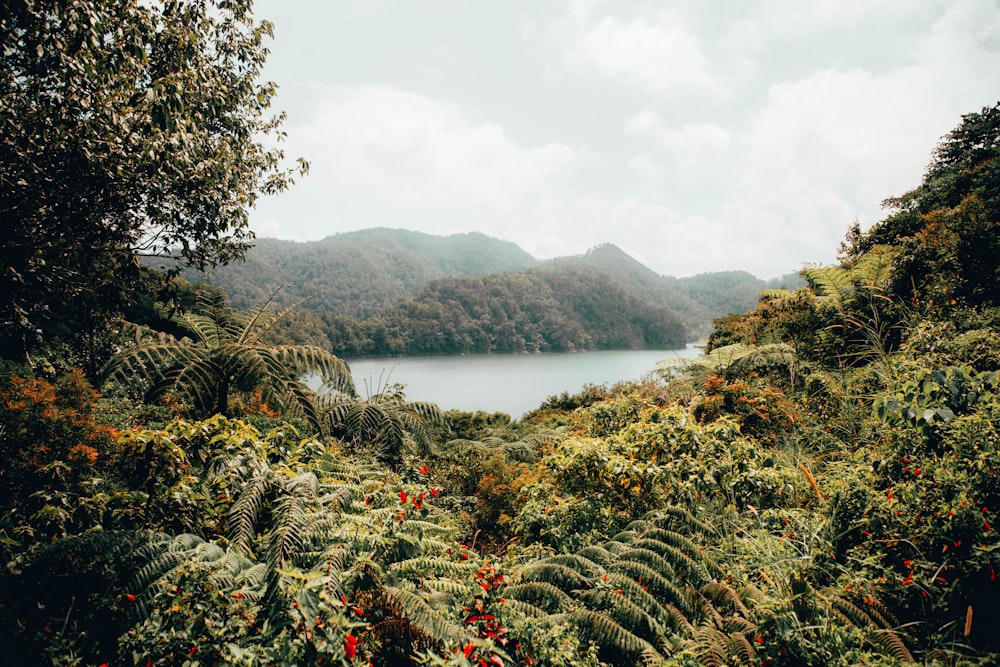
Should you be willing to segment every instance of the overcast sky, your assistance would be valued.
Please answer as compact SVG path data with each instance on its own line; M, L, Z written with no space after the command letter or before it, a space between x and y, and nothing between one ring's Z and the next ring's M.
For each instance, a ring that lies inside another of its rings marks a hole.
M1000 100L1000 0L685 0L654 2L562 0L257 0L257 15L276 24L266 76L280 85L275 107L286 111L287 154L309 160L312 171L285 194L260 201L251 219L257 235L308 241L352 230L386 225L441 235L474 230L514 242L539 259L584 252L597 244L612 242L659 273L681 277L708 271L744 269L764 279L797 270L805 263L832 263L848 225L856 218L866 228L883 216L879 202L917 186L936 142L967 114Z

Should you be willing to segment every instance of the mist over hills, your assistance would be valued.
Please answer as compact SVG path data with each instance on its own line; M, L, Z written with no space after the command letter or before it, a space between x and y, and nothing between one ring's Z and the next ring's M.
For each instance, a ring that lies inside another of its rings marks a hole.
M600 245L581 255L539 261L514 243L474 233L439 236L399 229L377 228L335 235L319 241L296 242L262 238L247 252L245 261L187 277L192 280L203 279L226 290L234 307L245 310L260 306L280 285L286 285L277 295L278 306L303 301L296 326L284 328L290 338L299 338L294 329L309 331L307 335L349 355L398 354L660 347L704 338L711 329L712 319L754 307L760 290L782 284L792 286L802 283L796 273L768 282L741 271L708 273L682 278L659 275L612 244Z

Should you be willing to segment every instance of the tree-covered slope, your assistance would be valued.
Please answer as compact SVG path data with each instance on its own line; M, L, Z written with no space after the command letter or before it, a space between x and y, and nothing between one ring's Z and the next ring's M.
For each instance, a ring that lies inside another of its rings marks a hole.
M609 281L604 273L591 269L550 266L525 272L446 278L432 281L411 298L397 302L374 317L363 320L346 316L303 312L276 333L291 342L315 342L320 335L320 344L348 357L430 354L501 353L619 349L674 349L683 346L687 338L683 323L668 309L655 304Z
M685 325L689 341L704 338L711 332L712 323L716 318L735 313L744 313L756 304L760 291L770 284L744 271L711 272L683 278L659 275L612 244L602 244L582 255L551 260L552 264L557 266L584 267L603 272L611 283L639 296L652 303L672 310Z
M282 306L305 300L296 324L285 324L286 335L299 342L314 341L349 356L392 354L591 349L679 346L684 341L705 338L717 317L750 309L766 283L745 272L708 273L684 279L660 276L612 244L605 244L580 255L539 262L513 243L473 233L443 237L405 230L381 228L339 234L320 241L301 243L264 238L248 252L244 262L218 268L201 277L225 290L236 308L247 309L266 300L278 286L285 285L276 300ZM441 292L441 285L454 287L467 296L463 302ZM580 292L586 282L596 294L585 298ZM504 291L503 306L496 306L496 289ZM584 305L587 298L602 302L601 309Z
M430 281L437 278L523 270L538 262L515 244L476 233L458 234L445 237L398 229L377 228L340 234L318 241L301 243L262 238L248 251L244 262L216 268L203 277L230 295L234 307L246 309L262 302L280 285L288 285L279 297L281 303L292 303L308 297L307 309L317 312L330 312L364 318L370 317L399 300L410 297Z

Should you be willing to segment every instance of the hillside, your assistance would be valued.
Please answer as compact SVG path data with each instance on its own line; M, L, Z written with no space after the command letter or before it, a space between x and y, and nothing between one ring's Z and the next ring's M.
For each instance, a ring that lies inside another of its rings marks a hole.
M230 297L235 308L246 309L259 305L280 285L288 285L279 296L279 304L288 305L309 297L307 309L317 312L330 312L362 318L371 317L395 302L413 295L423 286L436 278L523 270L537 264L537 260L514 244L475 233L459 234L443 237L406 230L378 228L334 235L322 240L302 243L262 238L247 252L245 261L214 269L203 276L193 273L185 274L190 279L204 279L221 287Z
M613 244L603 244L592 249L583 255L552 260L551 265L592 268L605 273L613 283L659 306L668 308L674 312L687 328L689 340L697 340L705 337L711 332L714 319L730 314L746 312L756 304L760 291L769 287L775 282L781 284L794 283L787 286L796 287L804 283L795 275L769 282L760 279L744 271L713 272L682 278L659 275L630 256Z
M247 310L265 301L278 286L287 285L279 295L278 305L289 305L308 298L301 311L323 317L327 324L318 324L318 318L307 317L301 328L314 334L332 327L341 332L327 336L338 350L395 349L400 346L367 343L359 339L357 320L389 319L399 324L402 312L415 312L401 303L413 298L426 304L434 292L420 293L437 279L495 276L494 282L509 282L503 274L562 269L591 274L589 280L606 292L610 287L620 291L625 302L647 304L646 308L670 310L691 341L707 337L715 318L752 309L760 291L769 284L745 272L708 273L681 279L659 275L612 244L601 245L584 254L540 262L513 243L474 233L443 237L405 230L378 228L335 235L320 241L300 243L263 238L247 254L244 262L218 268L207 274L186 274L190 280L203 279L224 289L235 308ZM616 339L617 334L594 332L580 340ZM671 324L670 340L676 337L677 326ZM492 331L486 337L507 335ZM414 326L426 329L426 323Z

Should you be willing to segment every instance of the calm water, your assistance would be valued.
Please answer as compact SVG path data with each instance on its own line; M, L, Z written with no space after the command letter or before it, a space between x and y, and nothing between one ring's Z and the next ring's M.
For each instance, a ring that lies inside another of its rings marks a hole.
M526 412L536 408L548 397L566 391L572 394L579 391L587 384L612 384L619 381L637 380L652 370L658 361L673 357L697 357L701 349L690 345L685 349L671 350L616 351L507 355L495 354L451 356L387 358L348 360L359 394L364 395L392 383L403 383L407 400L433 402L443 409L503 411L518 419Z

